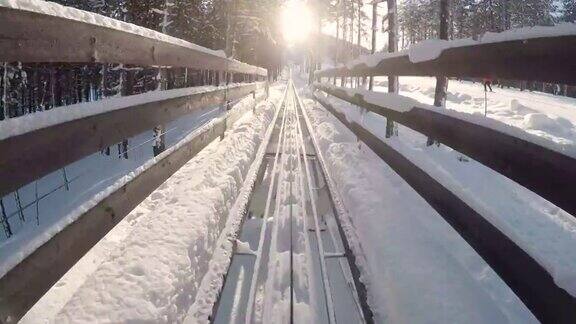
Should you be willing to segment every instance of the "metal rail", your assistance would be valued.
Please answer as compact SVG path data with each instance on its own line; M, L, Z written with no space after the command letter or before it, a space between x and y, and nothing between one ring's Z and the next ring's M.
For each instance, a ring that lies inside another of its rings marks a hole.
M73 10L74 14L67 16L40 12L35 9L21 9L5 4L0 7L0 61L9 62L51 62L84 63L88 62L119 63L149 66L169 66L222 71L254 75L261 77L267 77L267 70L224 57L221 53L155 31L103 16L76 9L53 4L51 6L64 8L67 13ZM83 21L76 17L91 16L93 22Z
M0 155L0 196L7 194L32 181L48 174L82 158L128 138L148 130L159 124L164 124L205 107L220 105L230 100L236 100L265 87L265 82L257 82L216 88L167 99L139 104L129 104L123 108L58 124L0 140L0 151L10 153ZM110 104L115 100L125 100L129 98L134 98L134 102L139 102L138 97L147 98L149 94L142 94L122 98L105 100L99 103L103 105ZM36 118L42 118L42 112L29 117ZM169 90L185 93L187 89ZM60 107L55 109L66 109L66 107Z
M572 184L576 183L576 159L550 149L515 136L503 133L494 129L457 118L429 109L417 107L404 111L371 103L353 89L338 88L334 86L315 83L316 88L345 101L355 104L372 112L391 119L425 135L429 136L474 159L516 182L543 197L576 217L576 201Z
M95 206L91 208L33 252L0 279L0 322L15 322L23 316L29 308L87 252L134 208L160 185L212 141L223 135L226 129L226 117L221 117L201 127L191 139L175 150L160 156L160 160L103 199Z
M545 323L576 323L576 299L561 288L556 285L551 275L535 260L498 229L456 195L400 153L357 123L348 121L345 115L338 111L323 99L316 95L316 100L320 103L395 171L399 175L445 219L470 245L515 293L539 320Z
M366 285L360 280L361 272L357 263L357 258L351 248L345 231L342 225L342 218L345 217L342 208L337 208L337 202L340 203L342 199L339 199L333 183L330 177L321 151L308 116L303 106L300 97L296 91L296 96L301 109L302 115L307 127L310 131L309 134L323 175L327 185L327 190L333 209L337 215L334 218L343 247L344 251L343 255L346 259L352 275L353 283L353 287L355 291L355 297L360 305L360 312L365 323L369 324L374 323L374 315L368 303L368 297ZM327 254L325 258L336 257L341 257L340 253Z
M314 196L307 154L305 147L299 114L296 111L296 121L298 137L299 154L298 163L301 174L303 167L306 181L306 185L311 204L313 220L314 232L317 244L318 252L320 260L319 260L321 275L328 318L330 324L336 324L336 319L332 291L328 275L326 262L327 254L324 248L324 244L320 233L321 229L319 221L317 205ZM295 104L299 106L301 111L303 111L299 101L294 98ZM305 217L305 229L309 228ZM306 194L302 191L302 198ZM302 166L302 160L304 160L304 166ZM296 90L293 85L294 94Z
M423 62L411 63L408 52L401 53L381 59L377 65L370 67L363 63L357 64L351 68L343 67L328 69L316 72L316 77L385 76L389 75L408 76L431 76L491 78L503 79L526 80L576 85L576 61L572 58L576 57L576 35L548 37L490 43L480 43L468 46L456 47L445 49L438 58Z
M245 323L250 324L253 320L254 307L260 270L263 262L262 257L263 259L264 244L270 211L271 204L273 199L275 183L277 176L277 172L284 146L285 140L283 135L284 131L286 114L283 112L279 134L279 138L274 158L274 162L271 175L270 186L268 190L266 202L258 244L258 248L254 265L254 270L251 277L248 297L247 308L245 314ZM282 102L278 110L286 109L285 104L286 98L290 84L288 84L286 88Z

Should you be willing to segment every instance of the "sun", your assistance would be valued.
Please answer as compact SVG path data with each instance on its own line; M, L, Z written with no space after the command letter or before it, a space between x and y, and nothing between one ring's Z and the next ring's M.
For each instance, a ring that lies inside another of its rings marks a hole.
M289 45L305 41L311 32L313 25L311 13L304 1L298 0L289 0L284 6L282 10L281 22L282 24L282 30L284 38Z

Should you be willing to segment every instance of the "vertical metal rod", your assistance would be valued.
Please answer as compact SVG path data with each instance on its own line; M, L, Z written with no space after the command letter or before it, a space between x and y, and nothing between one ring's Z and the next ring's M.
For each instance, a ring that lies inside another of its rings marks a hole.
M19 194L19 190L17 189L14 193L15 199L17 203L18 207L18 213L20 217L21 222L25 222L24 214L23 211Z
M70 190L69 183L66 170L64 166L62 169L63 176L65 183L65 187L66 191L69 191ZM124 151L124 148L123 149Z
M35 181L35 197L36 215L37 225L39 225L39 204L38 187L38 181Z
M3 199L4 198L0 197L0 208L2 212L2 221L3 227L5 231L7 238L11 237L13 233L12 234L11 226L10 226L8 218L6 214L5 208L3 203Z

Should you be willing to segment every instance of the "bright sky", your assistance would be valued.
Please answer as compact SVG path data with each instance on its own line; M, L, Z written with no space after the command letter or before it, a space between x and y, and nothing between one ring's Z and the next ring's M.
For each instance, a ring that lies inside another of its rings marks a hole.
M305 41L313 30L315 25L314 16L311 12L306 4L307 0L289 0L285 2L281 17L283 35L286 42L290 45L296 45ZM369 34L362 38L362 46L371 49L371 28L372 6L369 0L364 0L365 4L361 7L367 19L363 20L364 30ZM378 4L378 22L377 26L379 31L377 35L377 50L382 49L387 43L387 34L380 32L382 17L387 13L386 2ZM336 22L331 23L325 23L322 28L324 34L336 36ZM354 33L354 43L356 41L357 30ZM357 27L355 20L355 30Z
M362 38L361 45L369 49L371 48L371 28L372 8L371 1L364 0L364 4L362 8L364 14L369 18L363 20L364 30L369 33L367 36ZM378 30L377 39L377 50L381 50L387 43L387 34L385 34L380 31L382 22L383 15L387 14L387 6L386 2L378 3L378 21L377 26ZM328 24L324 24L322 29L324 33L329 35L336 36L336 22ZM354 42L356 42L357 30L354 33ZM355 31L357 27L357 23L355 20L354 25Z
M284 38L289 44L296 44L305 41L312 30L314 25L312 15L305 2L301 0L291 0L286 2L282 11L282 27Z

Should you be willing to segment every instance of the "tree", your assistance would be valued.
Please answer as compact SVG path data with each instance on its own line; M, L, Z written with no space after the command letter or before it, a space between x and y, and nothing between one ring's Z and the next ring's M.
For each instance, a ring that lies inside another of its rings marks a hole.
M388 52L392 53L398 51L398 45L397 38L398 30L397 7L396 0L387 0L388 14ZM399 90L398 85L398 76L388 76L388 92L390 93L397 94ZM386 130L385 134L386 138L390 138L393 134L394 130L394 125L393 121L389 118L387 118L386 126Z
M440 15L439 34L439 38L443 40L448 40L449 9L449 0L440 0ZM448 81L447 77L438 76L436 79L436 85L434 102L434 106L441 107L445 106ZM431 146L434 142L434 138L428 137L427 142L427 146Z
M572 0L563 0L561 5L562 9L562 14L561 19L566 22L576 22L576 1Z

